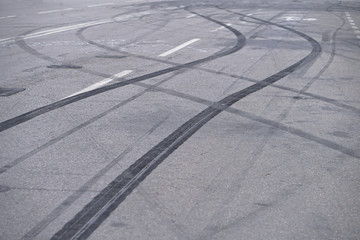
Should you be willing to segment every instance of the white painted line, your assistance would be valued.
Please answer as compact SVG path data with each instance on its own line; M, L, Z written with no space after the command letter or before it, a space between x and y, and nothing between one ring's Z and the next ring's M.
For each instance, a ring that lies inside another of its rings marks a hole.
M185 18L191 18L197 16L196 14L192 14L190 15L189 15Z
M48 30L38 32L31 34L29 34L22 37L25 39L29 39L31 38L45 36L51 34L58 33L62 32L76 29L85 27L97 25L106 23L113 22L110 20L100 20L102 21L97 21L80 24L64 27Z
M125 76L131 73L133 71L131 70L126 70L114 75L110 78L106 78L82 90L75 93L64 98L63 99L71 97L79 94L93 90L101 87L109 83L114 80Z
M46 30L25 35L18 37L22 37L23 39L27 39L45 36L48 35L77 29L85 27L93 26L103 24L115 22L128 19L132 17L137 17L145 15L149 13L151 13L151 11L146 11L142 12L128 15L120 16L113 19L106 19L95 21L82 23L82 24L71 25L69 26ZM9 43L15 41L17 37L12 37L8 38L0 39L0 44L4 44Z
M349 12L345 12L346 15L349 16L350 16L350 13Z
M56 10L46 11L38 12L38 14L44 14L58 12L65 11L69 11L74 9L72 8L68 8L64 9L60 9Z
M317 19L315 18L305 18L302 20L307 21L317 21Z
M360 34L360 30L354 30L355 35L356 34Z
M356 26L352 26L353 29L358 29L358 27Z
M13 15L11 16L0 17L0 19L13 18L17 16Z
M359 39L360 39L360 35L355 36Z
M354 20L350 19L347 20L350 22L354 22Z
M5 39L0 39L0 44L3 43L5 43L13 40L13 38L3 38Z
M211 31L212 32L216 32L225 28L226 27L222 26L220 27L219 27ZM233 24L228 24L230 23L226 24L227 26L231 26Z
M183 48L187 47L187 46L200 40L201 39L195 38L197 39L193 39L178 46L174 48L159 55L159 57L164 57L169 55Z
M103 6L112 5L115 3L105 3L101 4L92 5L86 6L90 8L92 7L96 7Z

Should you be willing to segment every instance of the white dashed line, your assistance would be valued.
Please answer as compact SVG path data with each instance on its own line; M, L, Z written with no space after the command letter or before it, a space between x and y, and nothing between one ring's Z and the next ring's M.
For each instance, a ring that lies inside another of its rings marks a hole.
M169 55L183 48L187 47L187 46L200 40L201 39L195 38L197 39L193 39L178 46L174 48L159 55L159 57L164 57Z
M191 18L197 16L196 14L192 14L190 15L189 15L185 18Z
M115 3L105 3L101 4L92 5L86 6L89 8L103 6L112 5Z
M353 30L355 34L357 39L360 39L360 31L357 29L359 29L354 22L354 21L351 17L350 13L348 12L346 12L347 19L349 23L354 30Z
M13 18L17 17L14 15L13 16L9 16L1 17L0 18L1 19Z
M80 94L86 92L99 88L107 84L116 79L121 78L131 73L133 71L131 70L126 70L114 75L110 78L106 78L84 89L66 97L67 98ZM63 99L65 99L64 97Z
M211 31L212 32L216 32L220 30L225 29L225 28L226 27L222 26L220 27L219 27ZM230 23L226 24L227 26L231 26L233 24L228 24Z
M73 25L65 27L57 28L43 31L37 32L30 34L22 36L23 39L29 39L33 38L40 37L52 34L57 33L63 32L80 28L85 27L91 26L108 23L113 22L113 20L109 19L108 20L104 20L96 21L80 24ZM14 37L10 38L0 39L0 44L8 43L14 41L16 38L17 37Z
M60 9L56 10L46 11L38 12L38 14L43 14L52 13L64 11L69 11L74 9L72 8L68 8L64 9Z

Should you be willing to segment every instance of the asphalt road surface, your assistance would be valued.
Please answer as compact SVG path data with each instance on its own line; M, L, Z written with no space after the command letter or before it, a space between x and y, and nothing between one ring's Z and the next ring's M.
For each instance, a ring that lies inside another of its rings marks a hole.
M102 1L98 0L0 0L0 181L0 239L91 239L95 240L174 239L204 240L211 239L360 239L360 1L304 0L207 0L199 1L175 0L163 1L141 0Z

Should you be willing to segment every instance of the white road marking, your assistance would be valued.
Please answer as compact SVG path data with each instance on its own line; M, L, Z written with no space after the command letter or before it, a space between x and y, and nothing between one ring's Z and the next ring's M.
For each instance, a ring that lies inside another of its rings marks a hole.
M101 4L92 5L86 6L90 8L92 7L96 7L103 6L112 5L115 3L105 3Z
M17 16L13 15L11 16L0 17L0 19L13 18Z
M13 40L13 38L6 38L4 39L0 39L0 44L3 43L9 42Z
M131 70L126 70L114 75L110 78L106 78L82 90L75 93L64 98L63 99L71 97L79 94L93 90L101 87L109 83L114 80L125 76L131 73L133 71Z
M314 18L305 18L301 20L308 21L316 21L318 19Z
M52 34L76 29L85 27L98 25L101 24L113 22L113 20L109 19L108 20L104 20L89 22L81 24L72 25L70 26L57 28L43 31L33 33L22 36L23 39L29 39L33 38L40 37ZM14 37L10 38L0 39L0 44L2 44L14 41L16 38L17 37Z
M200 40L201 39L196 38L194 39L193 39L178 46L174 48L159 55L159 57L164 57L169 55L183 48L187 47L187 46Z
M76 29L85 27L97 25L106 23L113 22L110 20L103 20L99 21L95 21L81 24L71 25L73 26L64 27L53 29L42 31L31 34L29 34L22 37L25 39L27 39L37 37L45 36L51 34L58 33L62 32Z
M38 12L38 14L43 14L52 13L64 11L69 11L74 9L72 8L68 8L64 9L60 9L56 10L46 11Z
M52 29L46 30L25 35L19 37L22 37L23 39L27 39L45 36L48 35L77 29L85 27L93 26L103 24L110 23L114 22L128 19L132 17L139 17L152 12L150 11L143 11L145 12L141 12L117 17L113 19L106 19L95 21L82 23L82 24L71 25L69 26ZM0 39L0 44L4 44L9 43L15 41L18 37L12 37L8 38Z
M282 17L282 19L285 19L287 21L315 21L318 19L314 18L304 18L297 16L285 16L287 17Z
M192 14L190 15L189 15L185 18L191 18L197 16L196 14Z
M349 23L354 30L353 30L355 34L357 39L360 39L360 35L357 34L360 34L359 27L358 28L354 22L354 21L351 17L349 12L347 12L345 13L349 22Z
M219 27L211 31L212 32L216 32L225 28L226 27L222 26L220 27ZM227 26L231 26L233 24L228 24L230 23L226 24Z

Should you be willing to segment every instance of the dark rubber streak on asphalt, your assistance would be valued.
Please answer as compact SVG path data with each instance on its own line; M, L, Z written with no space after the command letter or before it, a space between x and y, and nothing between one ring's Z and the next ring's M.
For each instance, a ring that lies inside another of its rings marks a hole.
M297 69L311 62L317 58L321 52L321 47L314 39L302 33L284 26L262 20L254 17L249 17L255 20L279 27L290 31L304 38L311 43L312 47L311 53L299 61L287 68L253 85L226 97L203 111L189 120L166 138L150 150L120 175L104 189L58 232L52 238L53 240L58 239L86 239L118 206L157 166L204 125L220 113L243 98L268 86L288 75Z
M5 97L10 96L23 91L26 89L24 88L1 88L0 86L0 97Z
M189 68L199 64L203 63L228 55L233 53L239 50L244 46L246 41L244 36L240 32L233 28L221 22L206 16L198 15L208 20L218 24L226 28L232 32L237 38L237 42L235 46L230 49L217 53L205 58L197 60L184 64L176 66L161 70L148 74L131 79L109 85L87 92L76 95L59 101L36 109L20 115L0 123L0 132L1 132L25 122L46 113L62 107L81 100L104 92L134 83L152 78L185 68Z

